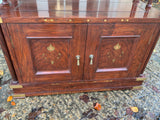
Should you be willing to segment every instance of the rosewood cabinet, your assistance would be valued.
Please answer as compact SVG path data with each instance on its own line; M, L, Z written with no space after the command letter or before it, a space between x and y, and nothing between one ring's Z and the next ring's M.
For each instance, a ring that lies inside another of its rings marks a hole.
M142 83L145 79L143 72L159 37L160 29L160 19L159 17L160 13L158 10L146 7L146 10L140 9L146 5L142 3L138 5L138 1L125 1L115 2L102 0L98 5L98 0L88 1L87 0L81 1L76 0L74 1L67 0L63 7L63 1L58 2L54 0L46 5L46 10L41 6L39 6L41 2L45 5L42 1L22 1L20 4L13 0L11 6L0 7L1 11L1 26L0 33L1 45L5 55L13 80L10 86L14 92L14 97L21 98L26 96L43 95L66 93L112 90L125 89L136 89L140 88ZM86 2L87 8L83 7ZM123 8L124 4L129 7Z

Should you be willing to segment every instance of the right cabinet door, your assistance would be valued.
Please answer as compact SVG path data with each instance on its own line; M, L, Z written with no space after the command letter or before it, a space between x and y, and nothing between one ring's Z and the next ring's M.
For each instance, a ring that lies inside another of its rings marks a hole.
M153 32L154 32L155 26L154 24L89 24L88 27L88 35L87 37L86 48L84 74L84 79L88 80L91 79L95 80L104 79L125 78L137 77L137 70L141 67L141 63L143 62L145 54L151 40Z

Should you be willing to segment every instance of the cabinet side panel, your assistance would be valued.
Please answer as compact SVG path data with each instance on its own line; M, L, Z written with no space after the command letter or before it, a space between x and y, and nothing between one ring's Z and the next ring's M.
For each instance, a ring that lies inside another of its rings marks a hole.
M2 27L2 31L3 31L6 43L9 53L10 54L14 69L15 69L16 76L18 80L19 83L21 83L22 79L20 72L19 67L17 63L17 60L15 55L14 48L11 37L10 38L10 33L9 33L7 24L3 24L1 25Z
M10 71L10 73L12 77L13 82L17 82L17 79L14 68L13 67L12 60L11 62L10 54L9 54L7 46L3 35L1 25L0 27L0 43L4 56L7 63L8 67ZM5 33L4 31L4 34L6 37Z
M149 43L149 46L147 50L144 58L145 58L139 71L137 71L137 75L142 74L143 73L145 68L146 68L146 66L150 58L155 47L157 42L160 37L160 24L157 24L155 25L156 27L150 39L148 45Z

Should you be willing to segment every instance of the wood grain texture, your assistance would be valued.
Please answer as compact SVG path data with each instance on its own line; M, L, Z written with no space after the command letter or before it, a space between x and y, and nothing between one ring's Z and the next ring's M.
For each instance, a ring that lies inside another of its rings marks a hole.
M149 60L156 45L156 44L160 37L160 24L156 24L156 27L150 38L149 42L148 43L148 49L147 47L146 52L142 63L141 68L139 68L138 72L137 70L137 75L141 74L145 71L144 70L146 67Z
M128 77L132 77L136 76L136 72L139 67L140 66L146 51L150 37L153 33L155 28L155 24L148 24L147 26L144 24L104 24L98 25L100 24L96 24L92 25L89 25L88 29L88 33L86 47L85 66L85 70L83 71L87 71L84 75L85 79L95 79L116 78L122 78L128 76ZM90 65L89 62L90 61L89 57L90 53L94 55L93 65ZM118 44L120 48L116 50L113 48L117 46ZM88 47L91 46L93 47Z
M35 24L34 26L31 24L26 25L22 24L9 24L8 27L9 27L9 31L13 40L14 49L16 58L17 58L19 68L21 72L22 73L20 73L23 79L24 80L19 82L23 83L41 81L50 81L57 80L55 81L64 80L78 80L82 79L83 75L84 53L84 46L86 35L86 25L75 25L59 24L55 25L41 24ZM77 66L77 64L76 55L80 55L80 66ZM64 29L68 29L65 32ZM48 50L51 49L51 51Z
M0 25L0 42L1 48L3 52L6 62L10 71L10 73L12 77L12 82L17 83L18 82L17 79L14 68L13 67L13 66L10 55L8 51L8 46L7 48L6 42L3 35L2 30Z
M33 39L32 38L28 40L30 43L31 54L32 54L33 65L35 69L35 72L42 71L59 71L66 70L70 71L70 39L66 38L62 39L55 38L51 38Z
M130 89L132 89L133 86L139 86L143 83L141 82L134 81L136 80L132 78L125 79L127 78L123 79L107 80L96 81L76 82L62 84L52 83L47 83L43 84L41 83L33 84L23 85L23 88L21 89L14 89L14 93L17 94L17 93L19 94L23 93L27 96L43 95L58 94L70 93L83 92L103 91L110 90Z

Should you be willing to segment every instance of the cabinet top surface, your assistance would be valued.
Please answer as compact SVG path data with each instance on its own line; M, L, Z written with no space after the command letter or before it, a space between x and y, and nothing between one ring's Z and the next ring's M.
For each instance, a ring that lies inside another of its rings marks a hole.
M133 18L148 19L153 19L159 22L160 22L160 12L158 9L151 7L153 8L146 8L146 4L140 1L138 2L133 2L133 0L11 0L8 2L10 2L9 6L2 6L2 4L0 4L0 16L5 20L3 21L9 22L9 19L14 18L20 19L25 18L58 18L56 19L63 18L72 18L89 19L87 18L94 19L100 19L104 18L109 19L122 18L135 19Z

